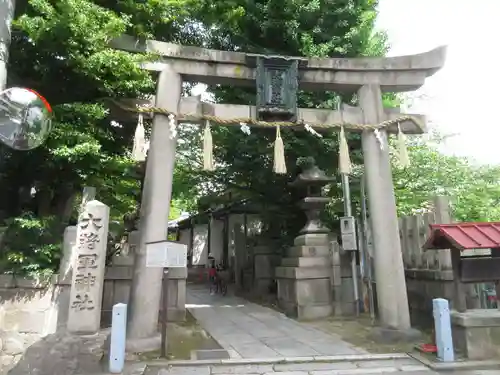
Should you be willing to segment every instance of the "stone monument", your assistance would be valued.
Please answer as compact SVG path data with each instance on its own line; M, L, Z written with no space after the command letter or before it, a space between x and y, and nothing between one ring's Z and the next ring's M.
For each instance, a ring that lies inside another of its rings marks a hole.
M278 304L287 314L302 319L313 319L330 316L332 312L331 288L331 264L329 250L329 229L324 227L320 219L320 213L330 199L321 196L321 188L335 179L328 177L315 165L313 160L309 160L302 172L291 185L299 189L305 189L306 197L301 200L299 204L306 214L307 222L294 241L294 246L288 250L288 256L282 260L281 266L276 268L276 275L278 286Z
M109 219L109 207L96 200L87 203L80 216L77 228L77 237L70 295L67 329L70 333L79 334L93 334L98 332L100 328L102 295L103 291Z
M65 228L63 239L63 253L60 261L58 281L57 282L57 298L56 302L57 308L57 328L65 328L67 323L69 303L70 297L73 266L75 259L77 232L78 227L72 225ZM85 209L87 203L94 200L96 196L96 188L94 187L84 186L82 193L82 201L79 208L79 214L81 214Z

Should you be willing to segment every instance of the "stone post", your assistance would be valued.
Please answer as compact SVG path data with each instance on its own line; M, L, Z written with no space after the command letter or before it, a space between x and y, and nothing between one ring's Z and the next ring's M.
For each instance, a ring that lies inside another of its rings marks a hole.
M79 219L77 231L76 256L73 265L72 279L67 327L69 332L80 334L93 334L98 332L100 328L102 295L103 291L109 220L109 207L98 201L94 200L87 203L84 210Z
M160 346L160 338L157 331L163 272L162 268L146 268L146 250L145 243L167 240L168 221L171 197L173 173L175 160L176 138L171 139L171 135L168 117L163 115L155 115L153 122L152 132L145 175L141 206L140 229L140 244L135 254L134 269L131 293L130 308L130 316L128 332L129 338L127 345L130 350L154 350ZM160 74L158 82L156 101L156 106L177 112L181 96L181 76L168 66Z
M269 294L275 279L275 268L280 265L281 255L276 252L275 241L268 239L260 239L258 245L253 247L254 280L254 285L253 292L259 295L265 295Z
M59 273L60 279L70 278L71 276L72 265L74 262L74 251L73 251L76 239L77 231L77 226L67 226L64 233L63 244L63 252L60 263L59 269ZM82 194L82 201L80 207L79 214L83 212L87 203L95 199L96 197L96 188L94 187L84 186Z
M396 205L389 154L389 149L386 132L380 129L381 146L374 131L363 131L362 136L362 145L368 197L369 216L373 239L374 249L374 264L379 316L382 327L404 331L410 329L410 318L402 254L399 233ZM384 113L380 86L374 84L362 86L358 93L360 106L363 112L364 124L376 124L382 122L384 118Z
M58 282L57 289L57 298L56 302L57 308L57 327L65 327L68 319L68 312L70 297L70 290L72 275L73 264L75 263L75 247L77 236L77 226L66 226L63 237L62 256L60 261ZM96 187L83 187L82 200L79 212L80 213L84 210L87 203L95 199L96 195Z
M435 222L439 224L447 224L453 222L450 207L450 203L448 197L442 196L436 196L433 200L434 209L435 215ZM442 270L451 270L452 268L451 254L449 249L444 250L439 250L438 253L440 268Z

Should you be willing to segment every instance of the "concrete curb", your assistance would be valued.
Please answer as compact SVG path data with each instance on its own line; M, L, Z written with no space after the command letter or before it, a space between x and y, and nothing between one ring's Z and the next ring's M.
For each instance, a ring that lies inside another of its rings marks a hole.
M419 354L415 353L409 353L409 356L420 362L433 370L440 371L470 370L485 370L496 369L500 368L500 360L469 361L465 360L464 361L446 362L433 362Z
M408 354L402 353L394 353L390 354L364 354L346 355L324 356L290 357L256 358L247 358L212 360L175 360L171 361L165 360L152 360L144 362L147 366L169 366L173 367L182 366L199 366L222 365L233 365L284 364L318 362L336 362L357 361L390 360L411 358Z

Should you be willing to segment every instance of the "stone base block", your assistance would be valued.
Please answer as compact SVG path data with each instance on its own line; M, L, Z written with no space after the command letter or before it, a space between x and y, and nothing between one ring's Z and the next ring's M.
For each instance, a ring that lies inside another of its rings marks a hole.
M329 257L330 253L329 246L323 244L319 245L307 245L293 246L287 250L287 256L292 258L297 257Z
M500 311L496 309L473 309L462 313L454 311L451 311L452 333L455 350L464 354L466 358L474 360L485 360L500 357Z
M320 319L331 316L333 312L333 305L305 306L301 306L288 302L284 301L279 303L279 306L284 312L287 316L295 318L299 320L313 320Z
M282 277L277 279L278 287L278 305L289 316L304 320L324 318L331 315L333 310L332 306L330 288L330 278L318 277L320 278L297 278L299 277L287 278ZM291 272L281 271L285 274L293 274L296 276L303 276L307 268L299 269L301 268L292 268ZM288 267L280 267L280 269L284 269Z
M288 258L282 258L281 265L285 267L324 267L330 264L330 259L325 257L292 257Z
M285 267L281 266L276 268L275 273L277 279L283 278L292 279L326 279L330 280L331 274L331 268L322 266L323 267ZM323 263L325 264L328 260L323 257Z
M317 246L328 245L329 243L329 235L325 233L310 233L306 234L302 234L295 238L294 243L295 246Z

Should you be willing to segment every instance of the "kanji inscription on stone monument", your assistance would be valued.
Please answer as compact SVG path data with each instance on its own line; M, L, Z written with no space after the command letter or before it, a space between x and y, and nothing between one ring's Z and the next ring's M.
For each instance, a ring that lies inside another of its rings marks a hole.
M90 334L98 331L100 327L101 304L104 281L106 251L109 217L109 207L98 201L94 200L87 203L80 217L77 228L77 249L72 280L67 328L69 332Z

